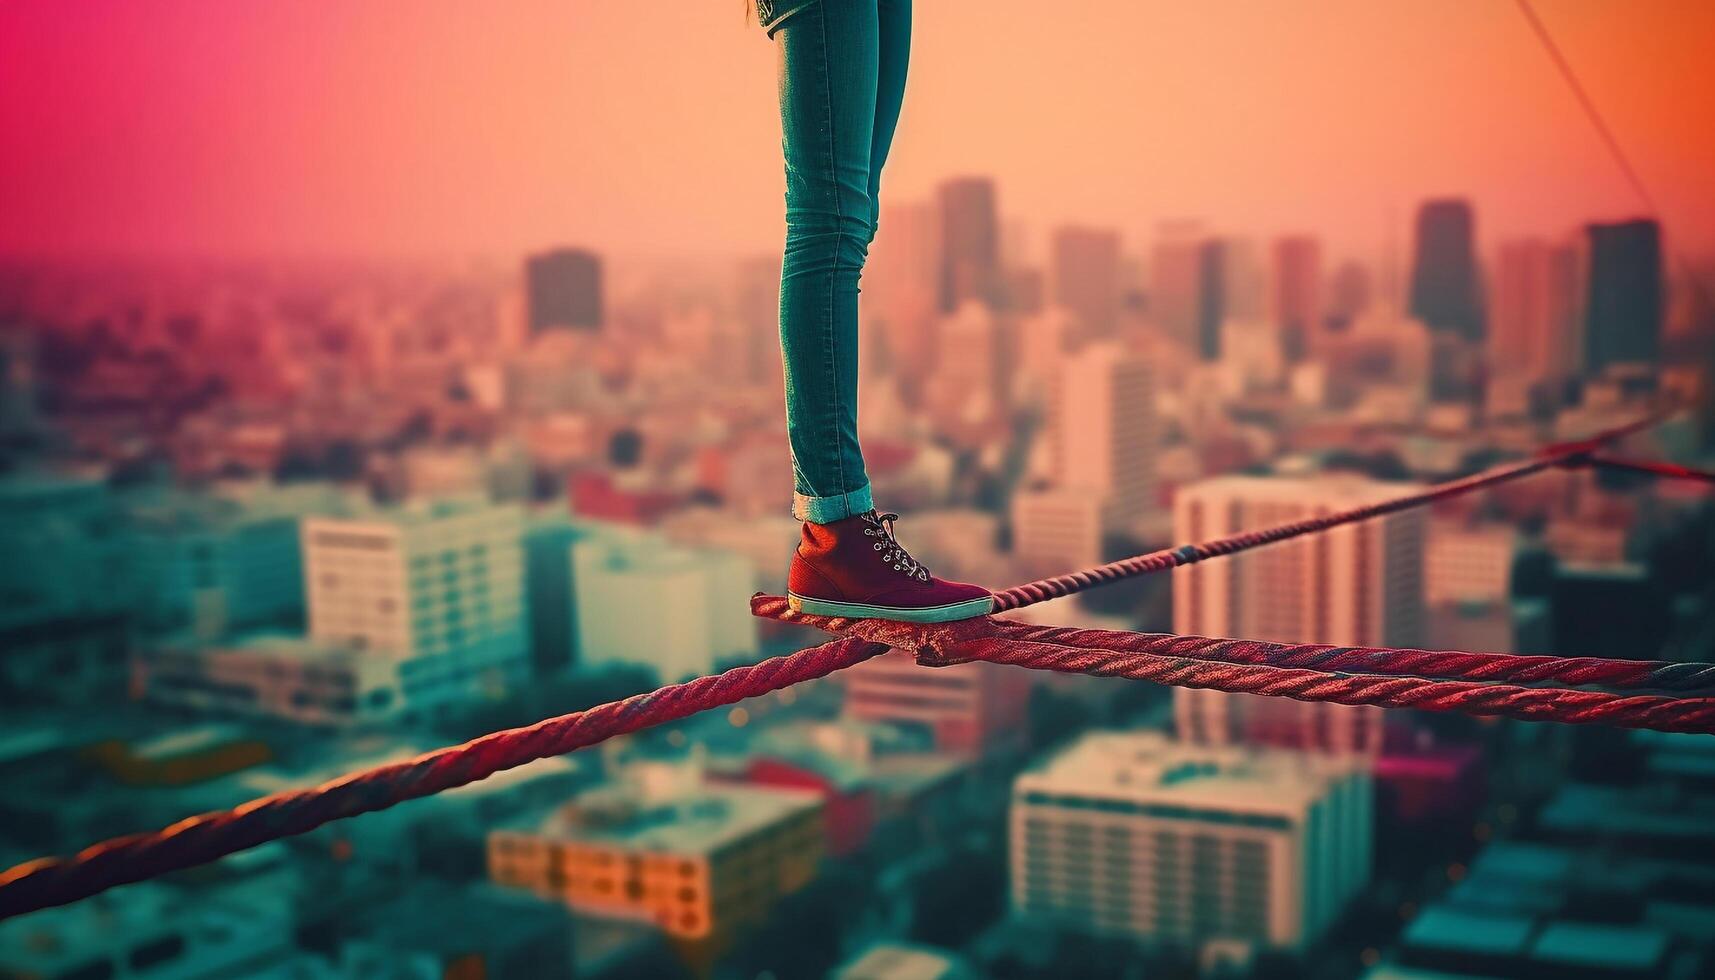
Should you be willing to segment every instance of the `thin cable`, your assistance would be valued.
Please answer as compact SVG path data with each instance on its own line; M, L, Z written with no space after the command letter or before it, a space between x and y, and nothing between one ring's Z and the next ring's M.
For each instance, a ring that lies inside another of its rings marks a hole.
M1519 9L1589 120L1634 191L1647 208L1650 216L1660 222L1663 214L1655 199L1569 61L1535 10L1530 0L1515 0ZM1697 270L1683 254L1675 250L1674 258L1705 309L1712 309L1710 294Z
M994 612L1001 612L1076 593L1113 581L1154 573L1336 527L1415 508L1577 462L1613 442L1657 424L1670 413L1664 410L1598 433L1586 439L1544 447L1532 458L1491 468L1468 477L1428 487L1420 492L1331 514L1140 555L1016 586L995 594Z
M1590 457L1589 464L1597 468L1651 475L1659 477L1705 483L1715 485L1715 472L1666 462L1639 460L1603 455Z
M1635 192L1648 208L1653 216L1660 216L1660 210L1654 198L1570 63L1536 12L1530 0L1515 0L1518 7L1588 118Z

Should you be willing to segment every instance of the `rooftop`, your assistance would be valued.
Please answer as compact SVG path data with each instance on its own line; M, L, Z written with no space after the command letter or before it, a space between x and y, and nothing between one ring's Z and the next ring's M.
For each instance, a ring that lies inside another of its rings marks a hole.
M1527 949L1534 926L1534 920L1529 916L1459 911L1444 905L1431 905L1407 926L1401 938L1407 946L1425 949L1496 956L1521 955Z
M1332 784L1354 772L1350 763L1283 750L1193 746L1180 743L1157 731L1092 733L1017 778L1014 798L1054 796L1083 800L1116 800L1208 808L1224 812L1295 818L1326 794Z
M1658 966L1668 953L1671 939L1665 932L1650 928L1583 922L1556 922L1545 926L1529 952L1533 959L1576 967L1618 971L1646 971Z
M819 797L813 793L751 787L729 788L713 785L704 785L660 801L625 787L593 791L542 818L539 814L503 828L518 833L532 833L551 839L605 845L630 850L677 854L707 854L822 806Z

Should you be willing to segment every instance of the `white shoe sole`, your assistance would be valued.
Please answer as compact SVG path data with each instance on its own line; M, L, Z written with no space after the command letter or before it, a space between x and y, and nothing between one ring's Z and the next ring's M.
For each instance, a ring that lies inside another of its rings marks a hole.
M961 620L986 615L992 611L993 599L989 596L933 607L891 607L802 597L788 591L787 597L789 608L796 612L833 617L872 618L908 622L944 622Z

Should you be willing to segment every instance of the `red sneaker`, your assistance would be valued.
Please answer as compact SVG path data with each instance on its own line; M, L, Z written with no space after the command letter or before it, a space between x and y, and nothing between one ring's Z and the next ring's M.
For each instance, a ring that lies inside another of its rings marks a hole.
M981 616L991 612L992 594L982 587L938 579L916 562L894 538L893 524L899 515L871 511L828 524L802 523L801 542L793 556L788 575L788 603L792 610L819 615L885 619L914 622L944 622Z

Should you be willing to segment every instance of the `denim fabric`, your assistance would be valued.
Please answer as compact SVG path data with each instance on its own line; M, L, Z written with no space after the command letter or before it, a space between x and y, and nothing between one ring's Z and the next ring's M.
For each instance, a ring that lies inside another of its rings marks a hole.
M786 19L816 0L754 0L758 21L771 38L780 28Z
M794 467L794 514L801 519L826 524L871 509L869 482L857 436L858 283L876 228L879 179L898 121L907 71L912 13L910 0L823 0L798 9L777 31L787 227L780 297L780 323L788 432Z

